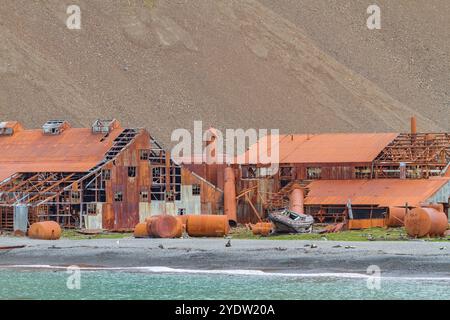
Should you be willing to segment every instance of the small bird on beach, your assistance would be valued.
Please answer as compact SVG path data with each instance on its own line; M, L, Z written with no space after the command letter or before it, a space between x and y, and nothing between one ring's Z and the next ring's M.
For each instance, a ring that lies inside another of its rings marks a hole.
M231 239L229 239L225 246L226 247L231 247Z

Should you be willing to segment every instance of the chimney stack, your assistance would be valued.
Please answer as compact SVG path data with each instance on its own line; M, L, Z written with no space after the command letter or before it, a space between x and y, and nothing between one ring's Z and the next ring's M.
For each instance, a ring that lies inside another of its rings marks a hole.
M417 117L413 116L411 118L411 134L413 135L417 134L417 123L416 118Z

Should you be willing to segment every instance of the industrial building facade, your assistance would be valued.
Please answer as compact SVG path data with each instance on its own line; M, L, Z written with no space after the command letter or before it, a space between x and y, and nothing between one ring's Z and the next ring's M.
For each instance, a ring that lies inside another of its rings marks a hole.
M280 158L278 171L274 174L267 170L267 165L245 161L249 159L256 159L257 150L269 140L273 141L275 137L263 138L250 148L240 160L240 164L234 166L237 178L238 200L238 217L240 222L255 222L268 211L287 207L289 193L293 184L302 186L305 196L304 202L305 213L313 215L317 222L338 222L351 217L355 219L384 219L392 208L440 203L448 216L450 189L450 134L446 133L353 133L285 135L278 137Z
M290 188L300 186L304 193L304 212L313 216L317 222L337 222L345 220L378 220L386 218L391 211L404 207L440 205L448 217L450 190L450 133L369 133L293 134L262 138L248 149L235 164L186 163L172 158L145 129L123 129L117 120L96 120L90 128L73 128L66 121L55 120L46 122L41 129L26 130L17 122L0 122L0 230L26 230L26 226L36 221L53 220L68 228L128 230L151 215L162 214L182 215L187 214L227 214L223 203L233 204L237 223L259 222L271 211L288 207ZM279 142L278 170L274 172L266 165L248 161L267 140ZM233 178L234 190L224 193L225 172Z
M73 128L66 121L52 120L44 124L42 129L26 130L17 122L0 122L0 148L2 155L0 162L0 230L26 230L26 226L36 221L53 220L68 228L108 229L113 230L130 229L150 215L165 213L176 214L187 214L216 213L220 211L221 190L199 176L173 162L168 154L149 134L145 129L123 129L117 120L96 120L90 128Z

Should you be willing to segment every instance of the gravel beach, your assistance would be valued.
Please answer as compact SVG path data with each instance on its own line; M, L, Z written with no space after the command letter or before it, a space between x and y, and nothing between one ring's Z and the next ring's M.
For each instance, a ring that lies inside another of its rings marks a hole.
M379 265L383 274L395 276L396 275L446 277L450 276L450 243L417 241L393 242L378 241L370 242L316 241L290 240L231 240L231 247L226 247L227 239L207 239L203 238L187 239L135 239L61 240L55 241L33 240L24 238L0 237L0 246L10 246L27 245L23 248L8 250L0 250L0 266L23 265L41 265L64 266L73 265L99 267L132 267L159 266L188 269L240 269L261 270L269 272L315 273L322 272L348 272L365 273L369 265Z

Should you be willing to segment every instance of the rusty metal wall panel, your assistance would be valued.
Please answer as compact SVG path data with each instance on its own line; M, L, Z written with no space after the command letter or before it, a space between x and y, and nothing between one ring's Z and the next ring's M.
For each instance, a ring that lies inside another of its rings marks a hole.
M148 160L140 160L140 149L150 149L150 136L146 130L141 130L130 145L115 158L113 164L106 167L111 170L111 181L106 182L106 200L112 207L114 218L113 228L109 222L107 228L122 229L133 228L139 221L139 212L140 192L145 191L149 192L148 196L150 200L150 165ZM128 166L136 167L136 173L135 177L128 177ZM114 195L118 192L122 192L122 202L114 201Z

